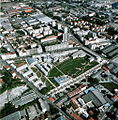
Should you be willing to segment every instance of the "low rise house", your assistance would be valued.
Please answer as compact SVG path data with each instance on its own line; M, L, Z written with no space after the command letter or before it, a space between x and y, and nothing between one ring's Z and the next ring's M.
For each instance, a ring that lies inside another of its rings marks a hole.
M70 98L76 95L85 90L87 86L85 85L81 85L81 86L73 91L69 92L68 95Z

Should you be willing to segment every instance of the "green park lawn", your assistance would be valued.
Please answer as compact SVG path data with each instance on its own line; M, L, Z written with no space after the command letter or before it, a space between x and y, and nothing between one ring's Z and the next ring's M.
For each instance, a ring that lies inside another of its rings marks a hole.
M113 92L114 89L118 88L118 84L116 84L112 82L108 83L101 83L101 85L102 85L106 88L112 92Z
M49 73L48 77L50 78L57 77L63 75L63 73L66 75L68 75L74 78L78 76L86 71L90 69L96 65L99 64L95 61L91 62L91 63L86 60L86 57L82 57L84 58L69 59L65 61L62 63L58 64L55 66L53 66L53 68Z

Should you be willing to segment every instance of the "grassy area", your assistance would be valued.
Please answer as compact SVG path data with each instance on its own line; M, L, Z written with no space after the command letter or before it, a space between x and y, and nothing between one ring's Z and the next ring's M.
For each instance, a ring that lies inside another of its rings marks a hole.
M3 109L1 110L0 114L0 118L4 117L12 113L17 111L17 110L14 105L13 105L10 103L6 103Z
M27 62L24 60L16 60L15 63L17 65L23 62Z
M25 35L25 33L23 31L19 30L17 30L16 33L16 37L21 37Z
M6 49L2 47L1 49L0 47L0 54L3 54L8 53L7 49Z
M40 92L43 94L47 94L50 90L54 88L46 78L37 68L34 67L30 68L34 71L32 72L35 72L40 79L41 77L42 82L46 84L46 87L41 90Z
M112 82L108 83L101 83L101 85L102 85L106 88L112 92L113 92L114 89L118 88L118 84L116 84Z
M45 82L46 85L47 86L40 91L42 94L47 94L50 90L54 88L48 81Z
M41 78L42 74L37 68L33 67L30 69L32 69L34 73L36 73L39 78Z
M72 59L67 60L60 64L56 65L56 67L53 67L53 68L50 72L48 76L51 77L57 77L62 75L64 74L61 74L63 73L72 77L74 78L78 76L91 68L98 64L96 61L94 61L90 63L87 61L86 60L85 56L84 58L80 58ZM63 71L62 72L62 73L61 72L59 70Z
M90 75L87 79L87 82L89 82L88 86L90 87L96 85L100 84L99 83L99 79L95 78L92 78ZM86 79L84 79L83 82L86 82Z

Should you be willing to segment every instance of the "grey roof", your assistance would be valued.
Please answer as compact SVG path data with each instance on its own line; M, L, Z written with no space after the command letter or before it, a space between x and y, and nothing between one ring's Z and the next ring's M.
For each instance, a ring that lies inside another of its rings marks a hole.
M117 57L111 61L115 62L114 63L118 64L118 57Z
M96 107L98 107L102 106L102 105L98 99L97 100L96 96L93 95L95 94L92 94L91 92L87 94L83 96L82 95L82 99L86 102L85 103L91 102L89 101L93 101L93 103L94 103Z
M40 14L36 14L32 15L33 17L40 21L44 23L48 23L54 20L52 20L52 19L45 15L41 13Z
M46 16L43 14L40 14L36 17L38 18L42 18Z
M28 21L27 23L30 25L34 25L39 23L39 21L35 20L33 21Z
M106 96L104 97L106 101L110 104L113 104L113 101L111 100Z
M97 90L92 91L94 95L98 98L101 103L104 104L106 103L106 101L103 96L102 93L101 93L96 89Z
M0 18L0 26L3 26L4 29L9 30L13 30L13 29L8 19L6 18Z
M25 18L22 19L26 21L33 20L33 18L29 16Z
M56 119L57 120L64 120L64 118L65 117L61 116Z
M113 73L116 73L114 74L118 73L118 67L117 67L111 71L113 71Z
M87 94L83 96L82 95L82 99L86 102L85 103L92 101L93 101L94 105L97 107L99 107L105 104L106 102L106 101L103 97L101 93L96 89L97 90L92 91Z
M112 51L116 49L118 47L116 46L111 45L109 46L108 46L103 49L103 53L106 54L107 54Z
M112 64L108 64L108 68L111 69L115 68L114 67L114 65Z
M111 51L108 55L111 57L117 54L118 54L118 48L114 49L116 50Z
M35 58L27 58L27 63L30 65L37 61Z
M30 94L23 96L17 100L13 100L12 102L17 108L17 106L21 106L30 102L31 102L37 98L36 94L34 93L30 93Z

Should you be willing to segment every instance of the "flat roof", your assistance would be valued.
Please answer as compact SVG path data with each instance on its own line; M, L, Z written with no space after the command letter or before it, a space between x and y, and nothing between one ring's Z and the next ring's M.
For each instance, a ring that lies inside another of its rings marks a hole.
M102 50L104 54L106 54L112 51L118 47L116 46L111 45L106 47Z
M118 57L116 57L116 58L112 60L114 62L118 64Z
M52 19L42 13L38 13L40 14L35 14L31 16L34 17L38 20L44 23L48 23L54 20L52 20Z
M118 54L118 48L114 49L116 50L111 51L108 55L110 57L112 57Z
M85 102L86 103L91 102L89 101L93 101L93 102L96 107L99 107L106 103L106 101L103 97L101 93L97 90L97 89L93 91L88 93L88 94L82 96L82 98Z

